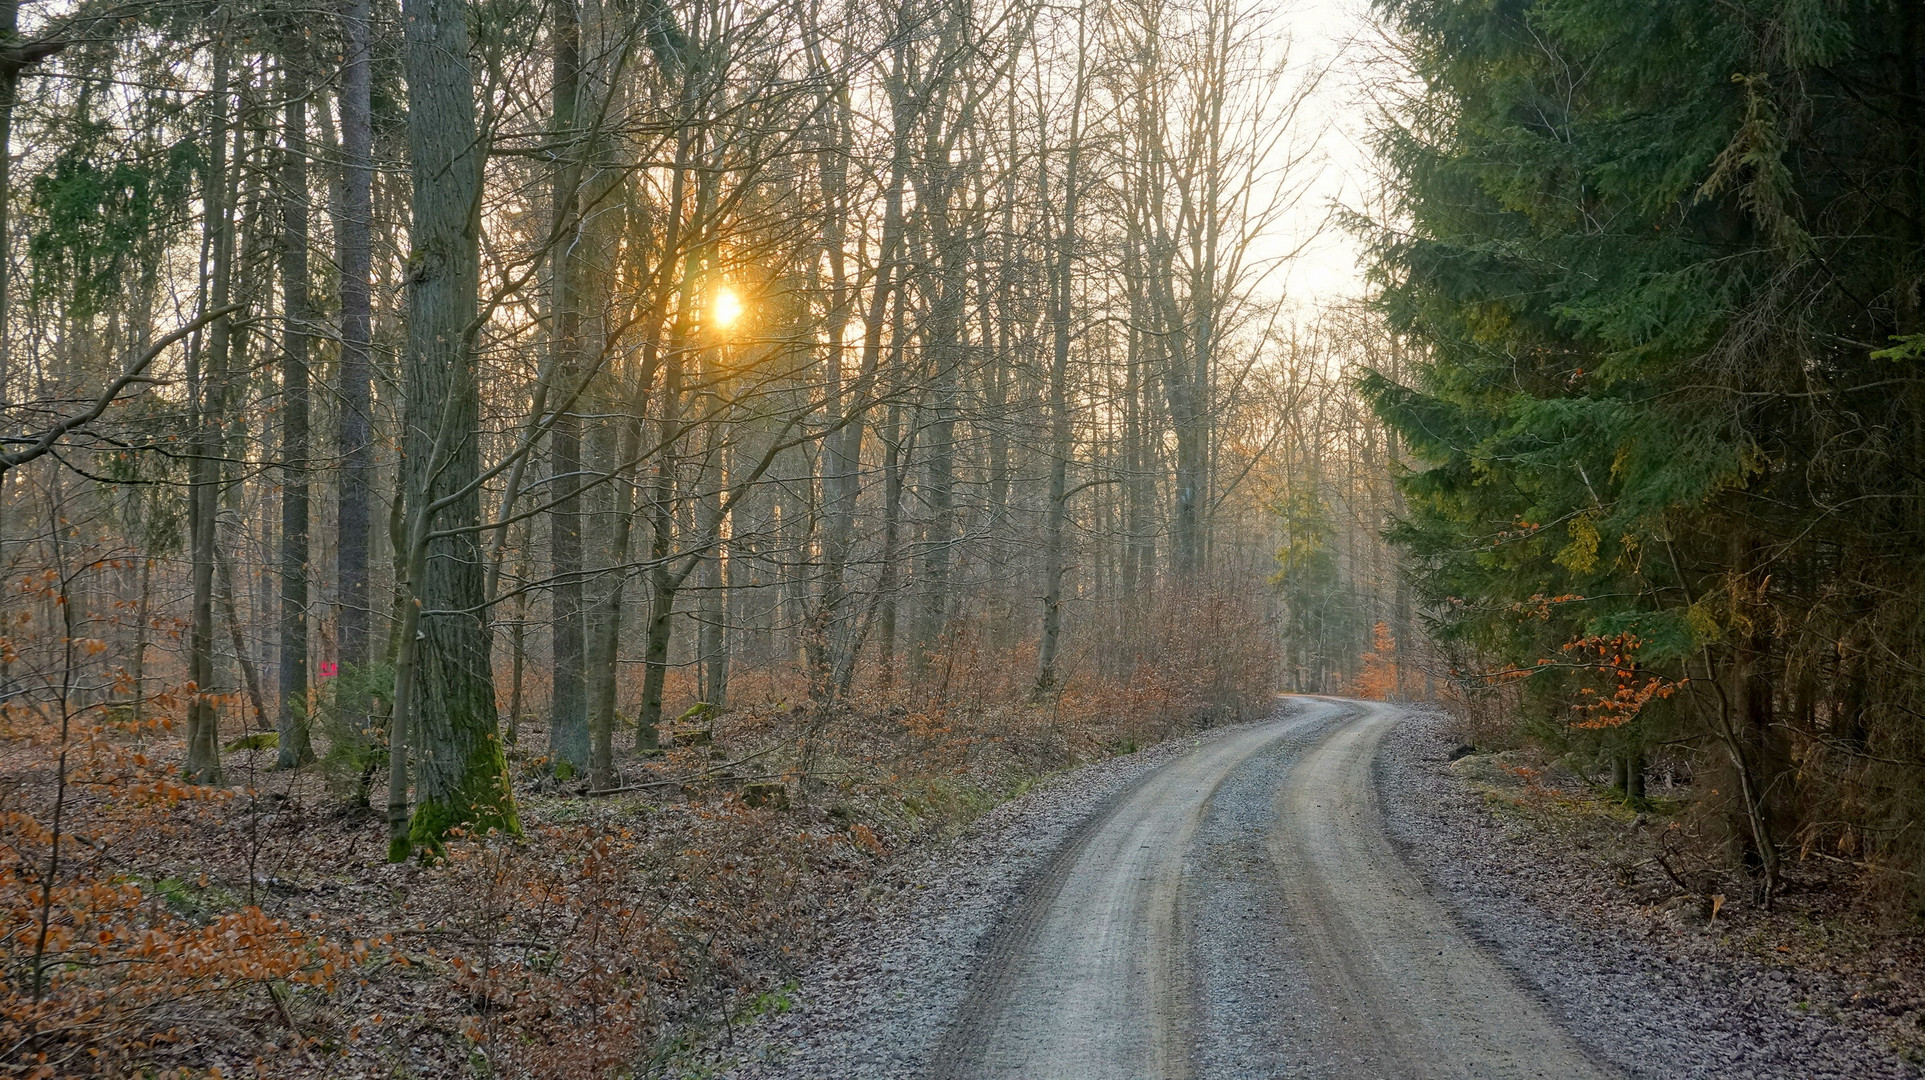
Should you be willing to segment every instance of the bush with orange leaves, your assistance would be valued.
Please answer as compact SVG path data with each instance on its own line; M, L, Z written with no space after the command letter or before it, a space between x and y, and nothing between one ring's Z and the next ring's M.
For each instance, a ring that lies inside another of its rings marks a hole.
M171 908L164 890L127 872L122 848L169 826L181 808L233 799L234 791L184 784L140 750L141 740L169 728L170 721L114 722L100 706L71 712L59 698L20 693L0 710L0 842L7 859L0 867L0 1075L44 1078L111 1073L149 1059L157 1049L180 1038L179 1019L215 994L268 984L327 985L356 954L265 914L256 905L198 917Z
M1582 680L1597 684L1578 686L1579 701L1570 707L1578 718L1571 722L1571 728L1590 730L1619 727L1637 717L1651 700L1669 698L1690 680L1670 680L1641 665L1638 655L1644 643L1633 633L1581 637L1561 646L1568 659L1562 666L1577 670Z
M1361 655L1359 671L1344 688L1348 696L1372 700L1389 700L1399 692L1401 660L1397 642L1387 623L1380 621L1374 625L1372 650Z

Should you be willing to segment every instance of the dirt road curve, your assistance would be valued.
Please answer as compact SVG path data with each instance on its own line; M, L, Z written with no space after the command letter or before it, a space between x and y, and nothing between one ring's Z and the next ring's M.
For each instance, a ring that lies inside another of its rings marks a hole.
M1392 849L1379 818L1372 769L1377 743L1399 716L1393 705L1313 699L1278 720L1207 743L1123 789L1061 848L1002 927L931 1063L939 1080L1175 1080L1192 1077L1499 1078L1598 1080L1613 1074L1592 1062L1505 970L1443 913Z

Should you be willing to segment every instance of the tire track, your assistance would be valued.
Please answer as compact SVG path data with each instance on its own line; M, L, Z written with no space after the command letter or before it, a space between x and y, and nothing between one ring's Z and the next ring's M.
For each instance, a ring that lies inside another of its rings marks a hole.
M1218 998L1246 999L1232 984L1270 977L1279 938L1288 947L1302 983L1256 1007L1299 1010L1293 1017L1263 1017L1267 1029L1297 1032L1304 1045L1288 1075L1409 1080L1601 1080L1616 1075L1594 1064L1536 1001L1432 900L1389 843L1377 805L1372 766L1383 735L1402 715L1393 705L1301 698L1285 718L1216 740L1142 777L1104 803L1053 855L994 938L932 1060L932 1080L1188 1080L1210 1061L1209 1075L1277 1075L1275 1062L1240 1062L1220 1052L1198 1017ZM1252 927L1251 920L1191 920L1208 880L1191 857L1218 791L1234 776L1241 800L1258 784L1272 807L1263 843L1275 875L1263 878L1285 926ZM1212 962L1199 968L1192 959L1206 949Z

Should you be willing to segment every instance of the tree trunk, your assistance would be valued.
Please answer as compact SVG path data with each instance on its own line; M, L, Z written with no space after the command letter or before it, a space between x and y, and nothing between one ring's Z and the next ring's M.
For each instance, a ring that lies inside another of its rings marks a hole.
M880 596L880 605L877 648L878 667L877 686L887 691L893 686L897 656L900 528L905 466L902 433L903 424L900 405L889 406L883 440L885 457L884 494L884 528L882 566L877 586Z
M656 751L661 746L659 731L676 592L668 571L662 566L651 573L650 615L644 649L644 678L640 708L637 720L636 749L644 754Z
M222 551L217 537L215 550L216 586L236 663L241 673L256 727L261 730L273 730L268 726L266 705L258 671L247 649L246 636L237 608L235 575L231 557Z
M282 402L282 505L280 567L281 588L278 741L277 766L286 770L314 760L309 734L308 686L309 516L308 464L309 448L309 323L312 317L308 283L308 207L305 56L291 55L284 58L284 160L282 172L282 285L283 309Z
M515 617L511 630L511 675L510 704L504 737L508 746L515 746L518 742L520 725L524 710L524 681L526 654L527 593L523 591L517 596ZM518 569L517 580L524 576Z
M188 780L213 786L222 783L214 666L214 595L216 527L221 472L223 397L231 335L231 321L225 316L214 323L208 332L204 370L189 353L190 440L188 527L190 550L191 584L189 680L193 687L186 714L186 755L184 774ZM217 309L227 306L231 288L233 179L228 166L229 113L228 48L224 32L215 40L213 81L216 118L203 200L207 246L212 266L209 287L209 305Z
M702 619L700 647L704 680L702 701L715 708L726 708L729 667L727 622L726 550L717 527L715 545L702 559ZM720 523L722 494L726 471L719 460L710 473L703 500L705 517ZM719 457L727 452L719 449L713 452Z
M348 0L342 28L346 47L339 94L343 161L343 194L337 232L337 256L340 268L341 335L336 456L340 463L337 485L337 655L341 675L359 685L371 657L369 629L371 606L370 555L371 499L374 465L371 431L372 385L372 144L370 0ZM368 699L358 693L337 703L354 723L365 723Z
M912 672L920 679L927 673L931 660L945 634L951 609L948 580L954 534L957 392L963 294L964 252L959 238L953 235L946 220L949 186L946 167L921 191L931 199L924 218L936 232L935 244L940 260L939 277L924 348L930 366L928 400L929 416L923 494L928 511L910 660Z
M589 768L590 746L585 658L587 626L584 605L582 514L579 498L582 461L581 423L571 407L557 417L551 431L550 546L555 584L552 590L552 696L547 743L558 768L577 773ZM551 175L552 229L557 242L551 256L552 365L564 398L575 390L582 376L582 346L579 301L581 225L577 214L581 172L578 119L580 91L580 28L577 4L561 0L553 12L554 56L552 86L553 140L565 147Z
M150 545L144 545L141 561L137 624L129 675L132 697L130 713L130 726L134 732L140 733L146 704L146 656L149 644L152 592L152 571L156 559Z
M402 642L418 666L418 690L403 702L397 675L395 732L415 723L417 803L408 837L414 844L437 850L451 829L520 831L499 733L484 593L478 445L478 395L472 339L478 313L481 152L476 133L466 5L459 0L404 0L405 58L410 100L413 235L404 377L411 603L408 613L418 626ZM389 855L408 853L404 844Z
M824 440L825 469L822 595L806 623L805 651L810 653L811 689L819 703L829 701L836 692L838 671L853 669L853 658L845 655L853 643L852 627L847 626L848 585L847 571L860 491L860 467L867 424L858 415L861 404L848 398L849 388L841 377L839 352L824 379L832 384L833 420L846 423L840 431L831 431ZM904 204L911 153L911 136L920 104L903 82L903 54L898 50L890 83L893 119L890 176L885 192L878 261L864 318L864 333L855 387L871 388L883 353L883 335L893 293L901 286L898 268L904 233ZM826 235L838 245L842 234L839 222Z
M1077 216L1080 191L1081 133L1087 46L1083 13L1079 12L1077 68L1073 89L1067 157L1062 190L1062 215L1058 228L1050 285L1052 347L1049 382L1051 448L1048 501L1045 526L1045 570L1042 631L1039 644L1036 689L1040 694L1054 689L1057 683L1057 658L1062 629L1062 596L1065 571L1065 534L1068 466L1074 447L1069 401L1068 376L1072 316L1071 293L1078 224ZM1043 162L1043 203L1047 205L1047 157Z
M618 784L614 765L613 734L619 720L617 699L621 630L634 516L634 487L632 471L626 470L612 480L613 498L607 553L609 566L614 568L600 602L602 611L596 623L600 635L593 644L593 659L597 675L590 724L591 738L589 776L591 790L605 790ZM641 440L644 390L636 386L615 456L624 465L636 458Z
M669 566L674 543L674 505L676 494L677 445L680 439L681 358L679 348L671 347L663 364L664 380L658 429L659 456L651 492L650 613L644 649L644 677L635 744L638 751L649 753L660 748L659 732L678 581Z

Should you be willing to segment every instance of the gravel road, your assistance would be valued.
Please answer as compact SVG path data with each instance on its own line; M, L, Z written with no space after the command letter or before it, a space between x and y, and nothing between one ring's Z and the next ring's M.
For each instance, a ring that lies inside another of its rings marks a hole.
M1790 974L1738 958L1695 960L1574 921L1528 898L1529 854L1492 839L1476 798L1454 786L1437 717L1419 709L1331 699L1289 698L1270 719L1165 744L1073 772L992 813L960 837L893 869L894 892L869 921L850 926L803 980L799 1005L738 1032L716 1061L739 1080L1031 1078L1037 1080L1564 1078L1571 1080L1879 1080L1919 1075L1883 1044L1799 1008L1815 992Z
M1372 771L1378 743L1400 714L1393 706L1298 698L1269 721L1225 730L1082 771L993 815L956 845L906 870L909 899L849 935L805 981L801 1006L765 1022L732 1049L738 1077L1030 1077L1039 1080L1123 1080L1196 1077L1599 1078L1616 1075L1595 1064L1528 993L1433 901L1384 836Z

